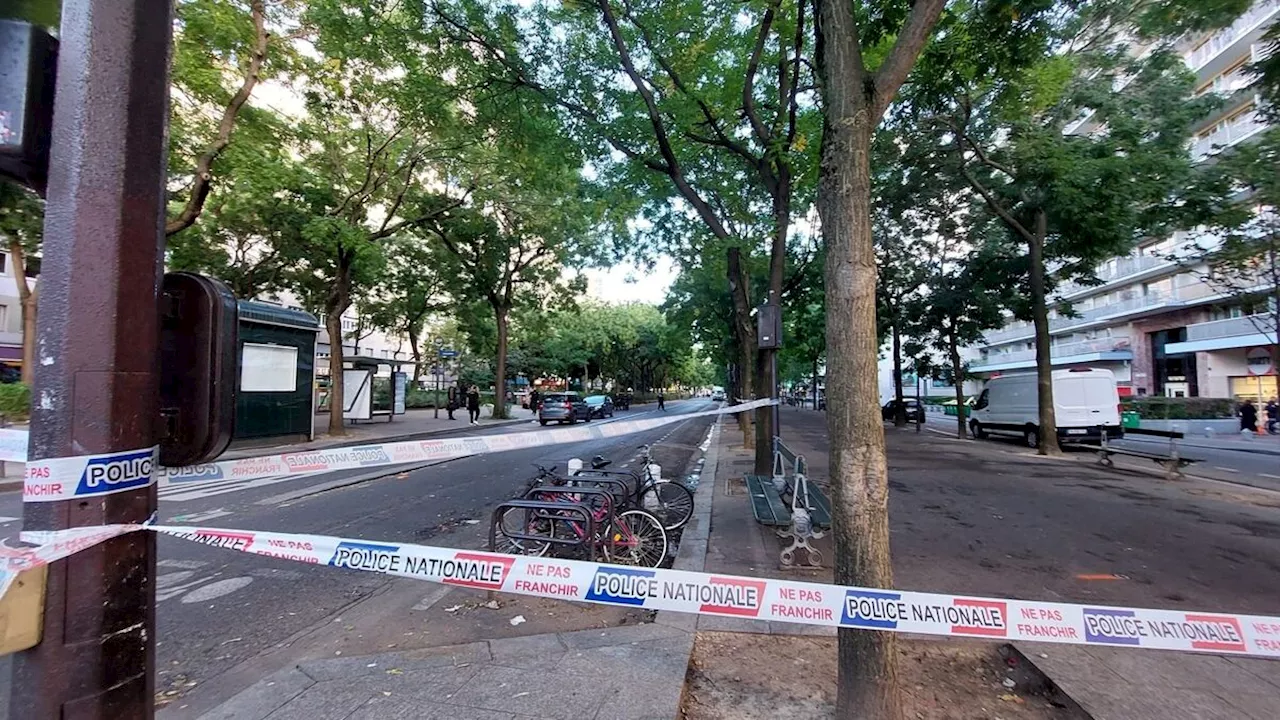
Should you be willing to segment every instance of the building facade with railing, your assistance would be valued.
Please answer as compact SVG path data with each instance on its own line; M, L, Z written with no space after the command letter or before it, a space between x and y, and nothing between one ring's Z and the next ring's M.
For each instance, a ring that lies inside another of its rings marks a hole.
M1277 394L1275 369L1280 358L1271 358L1271 375L1265 374L1263 350L1273 352L1277 340L1274 316L1264 307L1244 307L1217 283L1205 281L1212 276L1207 267L1188 267L1172 258L1191 238L1182 232L1140 245L1132 254L1107 260L1096 269L1097 285L1069 284L1059 287L1055 298L1071 309L1050 311L1051 356L1054 367L1101 367L1114 371L1123 395L1146 395L1271 398ZM1197 94L1213 92L1223 96L1223 106L1197 124L1189 149L1195 160L1204 160L1228 147L1247 141L1268 127L1257 112L1261 102L1245 69L1265 52L1262 36L1280 16L1280 0L1259 0L1229 27L1183 39L1179 46L1189 68L1197 74ZM986 334L969 369L981 378L1035 368L1034 330L1029 322L1012 320L1003 327ZM1086 112L1067 131L1085 130L1090 121ZM1199 245L1211 248L1212 239L1197 237Z

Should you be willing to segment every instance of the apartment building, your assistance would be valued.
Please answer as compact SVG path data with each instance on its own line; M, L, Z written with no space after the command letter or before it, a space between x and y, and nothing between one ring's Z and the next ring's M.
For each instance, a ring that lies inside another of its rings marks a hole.
M1074 318L1050 312L1051 356L1054 368L1097 367L1115 372L1122 395L1196 396L1265 399L1278 395L1275 369L1280 358L1272 358L1268 371L1267 354L1276 341L1273 315L1240 305L1218 285L1206 281L1207 267L1189 268L1169 258L1192 239L1188 233L1143 243L1130 255L1110 259L1097 268L1098 286L1067 285L1059 288L1056 296L1074 306ZM1221 108L1203 119L1196 130L1189 150L1197 161L1205 160L1223 149L1249 140L1267 127L1257 112L1260 100L1243 68L1264 53L1263 35L1280 16L1280 0L1260 0L1227 28L1184 38L1178 44L1185 60L1198 77L1197 93L1219 92L1226 100ZM982 377L1035 368L1034 331L1029 322L1012 321L999 330L987 333L970 370ZM1087 113L1066 131L1087 131ZM1213 241L1195 237L1203 247Z
M0 362L15 368L21 367L22 360L23 330L22 323L22 310L18 285L19 279L15 276L9 252L4 251L0 253ZM34 278L27 280L34 284Z
M341 324L343 337L342 342L344 356L358 355L380 359L409 361L413 358L407 339L374 329L352 307L343 313ZM266 297L254 298L258 301L296 310L303 310L299 301L292 293L283 292ZM322 313L318 317L321 324L316 347L317 358L327 358L331 353L332 341L328 333L324 317Z

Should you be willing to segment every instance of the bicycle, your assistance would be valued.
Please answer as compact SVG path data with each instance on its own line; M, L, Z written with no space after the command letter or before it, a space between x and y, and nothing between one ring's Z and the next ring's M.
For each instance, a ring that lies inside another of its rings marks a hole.
M598 530L593 537L588 537L588 530L577 518L514 508L504 513L500 521L500 527L507 527L507 517L514 512L523 512L523 518L516 517L520 534L546 536L545 542L511 538L504 532L507 545L504 550L516 554L543 556L549 552L555 538L575 538L584 543L591 542L608 563L657 568L666 558L668 543L666 531L659 519L645 510L631 508L617 512L618 507L627 505L625 497L620 504L613 492L574 486L574 480L559 477L552 469L535 465L539 472L530 482L525 497L530 499L578 504L587 507Z
M662 479L653 475L651 451L651 445L638 446L642 453L642 475L629 471L609 471L603 470L612 462L600 456L593 459L590 470L579 471L578 476L586 478L594 477L627 476L635 481L634 501L636 506L648 511L657 517L666 531L674 531L684 526L692 516L694 505L693 491L682 483Z

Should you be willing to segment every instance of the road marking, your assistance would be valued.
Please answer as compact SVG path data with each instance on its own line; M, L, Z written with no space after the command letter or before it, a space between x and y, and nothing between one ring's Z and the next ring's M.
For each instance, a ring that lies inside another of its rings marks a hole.
M189 570L198 569L210 563L203 561L194 561L170 559L163 559L156 562L157 567L172 568L183 570Z
M0 516L0 524L6 524L14 521L22 519L17 517L4 516Z
M1267 473L1258 473L1262 477L1280 480L1280 475L1276 475Z
M1075 579L1086 581L1109 581L1128 580L1126 576L1115 574L1077 574Z
M1214 466L1214 469L1226 472L1234 473L1238 473L1240 471L1237 469L1231 468L1218 466Z
M215 510L199 513L191 513L172 517L169 522L182 523L192 523L201 522L234 514L231 512L220 508Z
M226 595L244 588L253 582L253 577L236 577L218 581L191 591L181 598L182 604L190 604L200 602L206 602Z

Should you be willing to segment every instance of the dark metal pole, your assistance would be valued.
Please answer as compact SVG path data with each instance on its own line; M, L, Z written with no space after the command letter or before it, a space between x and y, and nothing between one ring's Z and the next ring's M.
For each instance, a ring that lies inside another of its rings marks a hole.
M158 408L158 296L162 270L168 73L172 12L171 0L63 0L52 150L46 212L30 454L35 460L147 448L155 445ZM14 657L9 717L31 720L86 718L151 718L154 706L154 598L155 536L141 532L113 539L53 565L49 573L41 644ZM156 508L155 486L85 499L24 505L24 529L41 530L146 520Z

